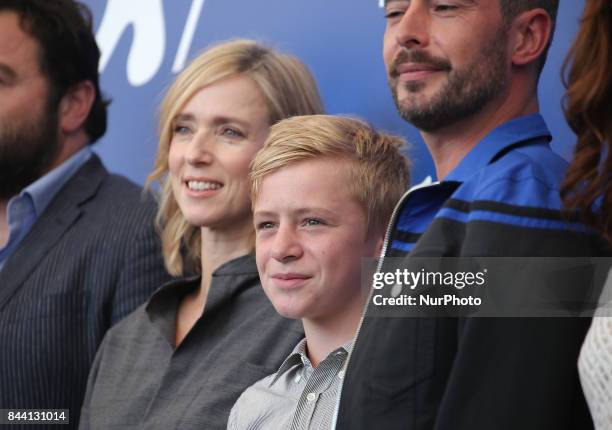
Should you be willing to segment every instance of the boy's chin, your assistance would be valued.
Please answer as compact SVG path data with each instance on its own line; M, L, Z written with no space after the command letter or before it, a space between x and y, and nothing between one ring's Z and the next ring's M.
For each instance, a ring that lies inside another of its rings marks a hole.
M296 309L274 304L277 313L281 316L285 318L298 320L303 318L303 314L299 311Z

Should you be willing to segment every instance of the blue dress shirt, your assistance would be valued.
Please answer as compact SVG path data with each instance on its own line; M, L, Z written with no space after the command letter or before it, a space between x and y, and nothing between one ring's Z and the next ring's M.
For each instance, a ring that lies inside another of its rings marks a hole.
M0 250L0 271L8 258L26 236L57 193L63 186L92 155L91 147L87 146L80 150L60 165L35 181L9 200L7 212L9 231L7 243Z

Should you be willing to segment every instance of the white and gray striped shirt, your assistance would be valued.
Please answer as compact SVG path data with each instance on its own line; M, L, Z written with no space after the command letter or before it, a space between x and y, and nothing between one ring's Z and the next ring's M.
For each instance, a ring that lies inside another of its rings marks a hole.
M349 342L333 351L314 369L306 354L306 339L302 339L276 372L250 386L240 397L231 410L227 430L330 430L338 392L344 373L344 365L353 342Z

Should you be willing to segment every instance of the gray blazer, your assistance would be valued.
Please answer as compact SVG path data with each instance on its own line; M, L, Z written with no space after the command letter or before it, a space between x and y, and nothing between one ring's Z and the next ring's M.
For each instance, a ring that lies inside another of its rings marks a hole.
M151 292L169 279L162 262L159 240L152 225L156 207L152 199L143 198L139 187L122 177L108 173L95 154L62 188L0 271L0 408L53 408L70 409L70 427L77 428L88 372L98 346L107 330L148 298Z

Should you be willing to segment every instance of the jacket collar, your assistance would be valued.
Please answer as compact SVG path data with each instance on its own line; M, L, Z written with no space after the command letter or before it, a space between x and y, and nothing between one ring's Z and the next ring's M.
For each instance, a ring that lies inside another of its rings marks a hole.
M23 240L8 259L0 273L0 311L35 269L39 263L52 249L65 233L77 220L81 214L81 205L96 195L103 181L108 175L98 156L93 155L66 183L59 191L38 219L27 236Z
M175 342L176 321L179 304L184 297L200 288L201 282L201 275L174 280L166 283L153 294L145 306L145 311L150 321L159 331L169 344L174 348ZM222 265L213 272L211 285L205 305L205 312L211 312L216 309L221 309L226 301L232 299L236 293L246 286L251 285L253 280L258 280L258 274L254 254L248 254L229 261Z
M477 172L503 155L514 147L526 143L536 142L548 144L552 139L551 134L543 118L539 113L526 116L520 117L505 123L494 129L477 144L447 176L443 181L458 182L464 182Z

